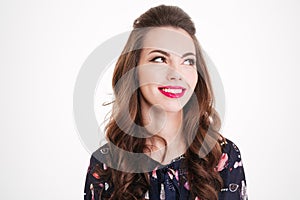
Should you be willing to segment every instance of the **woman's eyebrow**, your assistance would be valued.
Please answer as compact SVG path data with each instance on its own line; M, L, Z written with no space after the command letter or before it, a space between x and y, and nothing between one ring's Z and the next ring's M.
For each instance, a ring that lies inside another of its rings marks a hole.
M167 52L162 50L160 50L156 49L158 50L153 50L149 52L149 54L154 53L160 53L168 57L171 55Z
M190 52L183 54L181 58L183 58L190 55L197 57L196 56L194 53Z
M153 50L149 52L149 54L154 53L160 53L168 57L170 56L170 53L167 52L162 50L156 49L157 50ZM184 54L180 57L183 58L190 55L195 56L197 56L195 54L191 52L188 52Z

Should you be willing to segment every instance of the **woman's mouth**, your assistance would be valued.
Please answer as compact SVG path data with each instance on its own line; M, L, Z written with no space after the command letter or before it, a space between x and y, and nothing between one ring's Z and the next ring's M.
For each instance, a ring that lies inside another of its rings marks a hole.
M183 96L186 90L186 89L180 86L163 86L158 88L161 93L170 98L179 98Z

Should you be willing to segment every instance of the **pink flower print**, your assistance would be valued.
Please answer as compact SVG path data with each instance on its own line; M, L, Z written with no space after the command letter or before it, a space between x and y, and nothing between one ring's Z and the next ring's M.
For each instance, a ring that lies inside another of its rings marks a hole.
M157 179L157 176L156 171L158 167L156 167L152 172L152 177L156 179Z
M200 200L200 198L196 197L195 200Z
M95 171L92 175L93 175L93 177L97 178L95 179L100 179L100 177Z
M187 182L185 182L184 187L188 190L190 190L189 183Z
M175 174L175 170L171 168L169 168L168 174L171 180L173 180Z
M175 177L178 182L179 180L179 171L177 169L175 172Z
M216 170L219 171L221 171L227 166L228 162L228 155L227 153L223 153L221 157L217 166L216 165Z
M235 162L234 164L234 168L236 168L240 166L240 167L243 166L242 161L238 162Z
M167 172L171 180L173 180L173 176L174 177L172 173L168 171L169 172Z

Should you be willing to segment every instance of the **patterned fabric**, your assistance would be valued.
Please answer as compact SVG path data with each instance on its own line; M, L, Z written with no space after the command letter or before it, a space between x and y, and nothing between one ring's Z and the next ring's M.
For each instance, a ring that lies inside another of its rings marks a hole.
M189 185L186 178L187 172L186 170L180 168L180 164L184 158L183 155L175 159L173 159L171 163L162 167L156 168L151 172L149 172L150 180L150 188L145 194L145 199L156 200L189 200ZM226 140L226 142L223 146L223 153L217 166L216 169L220 174L223 180L223 184L224 186L219 193L219 200L247 200L246 181L240 152L237 146L229 140ZM114 188L110 186L94 171L96 165L102 166L102 170L108 167L93 156L92 155L86 178L84 193L84 200L99 200L99 192L102 191L102 196L109 196ZM195 200L200 200L197 196Z

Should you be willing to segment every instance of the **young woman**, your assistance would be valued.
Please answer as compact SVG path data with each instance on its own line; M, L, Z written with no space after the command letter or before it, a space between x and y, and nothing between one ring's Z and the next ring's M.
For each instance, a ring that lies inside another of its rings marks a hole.
M116 199L120 200L146 199L157 200L161 199L176 200L198 199L205 200L229 200L247 199L245 178L239 150L235 144L221 135L218 131L220 127L220 120L218 114L214 108L214 97L207 68L198 42L195 35L195 27L189 16L178 7L161 5L150 9L135 20L132 31L122 53L116 64L112 81L115 99L113 103L112 115L106 129L107 143L94 152L91 158L87 174L85 188L85 200Z

